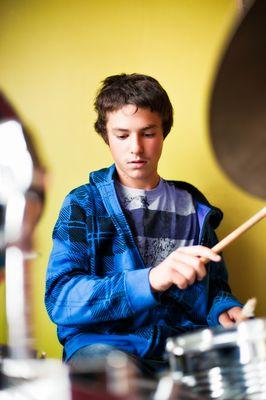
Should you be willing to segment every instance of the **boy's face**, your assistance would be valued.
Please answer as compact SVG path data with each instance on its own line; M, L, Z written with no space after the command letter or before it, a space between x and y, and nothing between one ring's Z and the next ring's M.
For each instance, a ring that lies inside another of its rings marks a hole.
M107 114L107 125L106 123L108 141L111 153L114 160L120 181L123 185L134 188L147 189L153 188L158 184L159 178L157 171L158 162L160 158L162 150L164 137L163 138L162 120L161 116L156 112L152 112L148 109L144 108L138 108L134 105L126 105L120 109Z

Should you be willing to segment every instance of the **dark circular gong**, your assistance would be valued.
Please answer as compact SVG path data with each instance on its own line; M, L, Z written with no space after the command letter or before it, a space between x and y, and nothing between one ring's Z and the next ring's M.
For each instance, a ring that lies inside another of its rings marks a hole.
M262 198L266 198L266 0L257 0L253 4L237 28L219 66L211 97L210 108L210 131L212 144L219 163L226 173L231 177L234 182L250 193Z

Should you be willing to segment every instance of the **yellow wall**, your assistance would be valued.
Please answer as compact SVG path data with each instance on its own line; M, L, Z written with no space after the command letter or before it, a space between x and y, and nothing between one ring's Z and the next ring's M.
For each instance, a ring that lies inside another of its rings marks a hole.
M165 142L165 149L160 165L160 172L164 177L190 181L204 191L210 200L225 211L225 219L218 233L223 236L261 207L263 202L237 188L222 172L214 159L208 136L208 102L211 83L222 45L237 14L236 0L137 0L133 2L120 0L76 1L57 0L53 1L19 0L1 0L0 11L0 84L37 135L39 144L49 169L49 184L48 199L44 215L37 231L37 247L40 254L33 268L35 324L38 349L47 351L48 356L60 357L61 349L57 342L54 325L50 323L43 305L45 271L51 243L51 231L64 196L70 189L86 181L88 172L111 163L108 149L94 132L93 98L99 82L108 75L123 72L135 72L146 73L158 78L169 94L175 109L175 123L172 132ZM264 284L266 276L265 223L260 223L225 252L229 267L231 284L235 292L243 301L254 294L259 299L258 315L265 314L266 303Z

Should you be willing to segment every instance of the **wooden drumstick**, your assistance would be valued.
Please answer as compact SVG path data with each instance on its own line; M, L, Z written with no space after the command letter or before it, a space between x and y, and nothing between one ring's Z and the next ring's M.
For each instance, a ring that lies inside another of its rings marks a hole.
M246 302L241 311L241 314L239 319L238 322L239 323L250 318L254 317L255 308L257 303L257 299L255 298L251 298Z
M254 225L261 220L266 216L266 207L264 207L258 212L245 222L232 232L214 246L212 249L215 253L219 253L227 246L235 240ZM205 263L206 263L210 260L207 258L201 257L200 260Z

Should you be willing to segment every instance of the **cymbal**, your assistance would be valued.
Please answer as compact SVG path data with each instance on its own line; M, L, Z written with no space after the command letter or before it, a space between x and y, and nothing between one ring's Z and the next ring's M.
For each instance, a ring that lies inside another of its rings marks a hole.
M238 26L223 56L218 69L211 96L209 117L211 141L219 164L229 177L244 190L251 194L266 199L266 0L257 0L252 5Z

